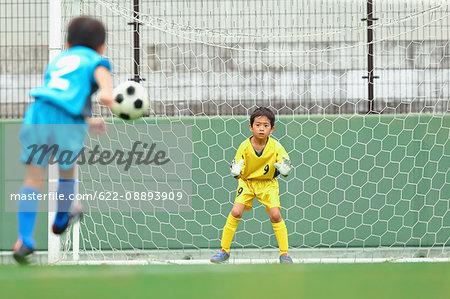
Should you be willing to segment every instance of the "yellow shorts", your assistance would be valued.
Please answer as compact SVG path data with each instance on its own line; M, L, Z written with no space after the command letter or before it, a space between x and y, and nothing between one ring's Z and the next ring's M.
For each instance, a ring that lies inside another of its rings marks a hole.
M255 197L259 200L258 201L265 205L265 209L268 213L270 208L276 207L281 208L279 198L279 186L278 182L276 178L270 180L256 180L252 179L248 180L239 180L239 182L236 194L235 203L241 203L245 205L245 210L249 210L252 209L252 203Z

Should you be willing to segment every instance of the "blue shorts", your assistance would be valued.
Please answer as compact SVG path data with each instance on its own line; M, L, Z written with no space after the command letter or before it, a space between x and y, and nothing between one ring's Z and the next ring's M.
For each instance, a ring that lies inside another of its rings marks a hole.
M33 164L41 167L45 167L49 164L58 164L59 168L63 170L70 170L76 162L78 155L83 148L84 141L88 127L82 116L74 116L62 109L49 103L37 99L34 103L29 106L25 114L20 133L20 140L22 147L21 162L28 164Z

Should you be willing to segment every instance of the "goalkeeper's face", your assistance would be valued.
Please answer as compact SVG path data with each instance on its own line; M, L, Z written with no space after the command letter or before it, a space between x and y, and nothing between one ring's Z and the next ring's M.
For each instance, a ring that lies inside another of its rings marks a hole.
M273 131L275 127L272 127L270 120L265 116L260 116L255 118L253 124L249 125L250 129L253 134L254 137L258 139L266 139Z

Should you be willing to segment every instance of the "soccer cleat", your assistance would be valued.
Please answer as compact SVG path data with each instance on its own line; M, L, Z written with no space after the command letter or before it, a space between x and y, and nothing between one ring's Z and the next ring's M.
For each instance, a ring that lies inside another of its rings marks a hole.
M280 255L279 259L281 264L293 264L293 261L290 256L286 254L281 254L283 255Z
M81 205L79 205L75 207L69 213L69 219L65 226L60 228L61 227L57 227L54 223L52 227L53 233L59 235L65 232L65 231L69 226L77 221L79 221L83 216L83 210Z
M210 262L215 263L222 263L228 260L230 255L224 250L221 250L215 254L210 260Z
M30 248L23 244L22 240L18 239L15 244L14 247L13 252L13 257L19 264L24 265L28 265L29 261L27 257L33 253L35 249L31 248Z

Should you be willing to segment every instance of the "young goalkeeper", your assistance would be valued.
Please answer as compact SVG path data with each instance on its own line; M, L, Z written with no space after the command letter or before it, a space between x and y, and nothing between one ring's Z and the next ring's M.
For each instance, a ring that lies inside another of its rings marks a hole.
M67 153L77 154L81 151L86 133L89 126L94 133L103 133L106 128L105 123L101 120L90 119L91 113L91 95L99 89L98 99L111 109L114 103L112 78L110 71L111 67L109 61L101 56L105 49L106 32L102 23L94 18L83 16L72 20L68 26L67 43L67 50L62 51L56 58L49 63L45 75L43 85L30 91L30 95L35 98L35 102L29 106L25 114L20 134L20 139L23 149L21 157L21 161L27 165L24 181L20 190L20 196L30 200L20 200L18 206L18 227L19 235L13 250L13 256L17 262L24 264L28 263L27 256L33 252L35 245L33 234L37 210L37 197L42 191L44 187L46 168L51 157L57 161L59 167L58 200L58 207L53 226L53 233L58 234L63 233L71 222L79 219L82 215L82 210L70 210L72 196L74 192L74 166L76 157L66 158ZM52 151L44 156L32 152L33 146L58 147L58 151Z
M231 166L231 174L239 181L234 205L229 215L224 228L221 243L222 249L209 260L214 263L220 263L229 259L230 253L230 246L234 235L244 210L250 210L255 197L266 206L266 210L269 214L278 243L280 251L279 259L281 263L288 264L292 263L292 259L287 255L288 247L288 239L286 226L280 214L279 187L276 177L280 174L286 177L293 168L290 162L289 157L282 145L277 141L269 136L274 130L275 115L269 108L259 107L251 114L249 127L253 135L242 143L239 147Z

